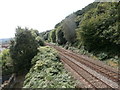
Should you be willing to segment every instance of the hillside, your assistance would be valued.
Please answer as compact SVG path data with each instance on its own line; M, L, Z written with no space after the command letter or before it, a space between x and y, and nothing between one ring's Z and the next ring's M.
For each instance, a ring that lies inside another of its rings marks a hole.
M119 12L120 8L120 3L114 2L93 2L87 6L82 9L72 13L55 25L54 29L45 32L39 33L38 30L31 29L18 27L16 29L15 37L12 39L0 39L0 43L2 47L8 44L10 48L5 49L0 52L0 66L2 70L2 74L0 80L3 84L0 87L5 88L18 88L22 89L27 88L81 88L95 88L93 89L100 88L118 88L118 83L120 80L118 76L119 74L120 50L120 28L119 30L120 22L120 16Z
M57 43L55 44L61 45L68 49L71 47L76 48L81 52L82 50L82 54L91 54L101 60L105 60L109 59L116 62L116 59L118 59L120 51L119 52L120 46L120 31L118 28L119 20L118 13L119 3L113 2L93 2L81 10L79 10L73 13L68 16L63 20L57 24L56 24L54 29L48 32L40 33L40 34L43 38L45 40L48 42Z

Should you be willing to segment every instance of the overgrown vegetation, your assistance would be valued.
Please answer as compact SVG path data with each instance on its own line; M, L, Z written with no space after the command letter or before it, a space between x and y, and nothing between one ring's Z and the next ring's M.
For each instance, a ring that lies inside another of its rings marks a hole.
M0 68L2 68L2 76L7 75L9 75L13 73L13 62L10 56L9 49L7 49L3 50L0 54Z
M63 20L60 23L56 24L54 29L38 34L40 33L36 30L18 27L16 30L15 38L11 42L10 50L8 49L4 50L0 55L0 64L2 68L3 75L7 75L13 73L13 72L18 73L23 73L27 71L29 71L29 72L26 76L24 83L24 88L75 88L76 83L73 79L67 72L64 68L62 62L59 61L59 58L57 52L52 48L45 46L47 47L40 47L45 45L44 44L43 39L47 42L51 42L64 47L65 48L81 54L87 55L95 59L98 59L114 67L119 66L118 62L120 62L120 28L119 30L120 22L120 14L118 13L120 10L120 4L116 2L108 3L109 2L104 3L100 2L101 3L95 2L94 2L84 8L83 9L73 13L68 16Z
M74 14L70 14L72 15L66 16L68 17L64 19L62 25L63 29L62 27L64 33L65 39L66 39L68 43L74 43L75 41L76 35L75 30L77 26L76 25L75 21L76 15Z
M17 73L23 73L28 70L30 69L31 65L31 59L37 54L38 50L37 48L41 45L44 45L43 41L40 39L39 34L37 30L28 30L27 28L23 29L20 27L19 26L16 30L15 39L12 41L11 42L10 53L11 57L13 60L14 72Z
M26 78L24 82L24 86L22 87L27 88L75 88L75 81L73 79L67 72L64 68L62 63L59 60L58 54L55 49L54 49L50 47L46 46L47 47L40 47L39 50L38 54L33 58L31 63L32 63L33 66L32 67L29 72L26 76Z
M81 46L84 46L84 49L96 56L99 60L106 61L104 60L110 61L108 60L115 59L112 62L118 62L119 60L119 58L117 58L117 60L114 58L119 56L120 50L119 52L120 46L120 42L119 44L120 36L120 30L118 28L118 3L109 3L105 2L103 3L99 3L96 8L93 8L89 10L89 11L85 13L80 24L79 25L78 29L77 27L77 32L78 42L81 42Z
M101 3L95 8L90 10L84 15L82 23L80 24L78 29L77 32L79 33L78 37L82 43L82 45L84 45L86 49L91 51L94 50L101 50L106 49L107 51L111 49L111 47L114 47L114 50L116 51L118 50L115 50L116 48L118 49L120 48L119 44L120 36L119 30L117 28L117 19L118 15L117 12L117 8L116 3Z
M56 43L59 45L65 46L66 49L73 47L77 49L84 54L88 54L87 55L91 54L97 58L98 59L103 61L107 60L108 61L112 59L115 59L111 61L119 62L120 50L120 30L118 29L119 27L120 22L119 21L119 11L120 4L116 2L93 2L81 10L79 10L73 13L68 16L63 20L55 26L56 38L53 38L55 36L53 36L48 32L47 34L49 35L48 39L50 40L48 42ZM115 57L118 57L116 60ZM53 32L53 30L50 31ZM44 37L44 36L45 35L41 36ZM53 39L49 39L50 38L52 38ZM61 37L58 37L59 36Z

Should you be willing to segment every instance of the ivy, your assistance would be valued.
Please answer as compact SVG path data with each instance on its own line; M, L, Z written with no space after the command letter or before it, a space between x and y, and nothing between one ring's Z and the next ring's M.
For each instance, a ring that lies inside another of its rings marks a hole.
M74 80L73 79L67 72L64 68L62 63L60 62L57 51L54 49L50 47L46 46L47 47L41 47L39 48L39 52L32 60L32 65L33 65L28 74L26 75L24 83L23 88L75 88L75 84L76 85Z

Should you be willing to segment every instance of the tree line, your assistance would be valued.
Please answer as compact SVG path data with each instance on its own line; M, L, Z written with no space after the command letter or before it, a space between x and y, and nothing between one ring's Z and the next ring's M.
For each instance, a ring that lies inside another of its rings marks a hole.
M119 23L120 25L119 18L119 10L120 6L118 2L93 2L81 10L79 10L73 13L68 16L63 20L60 23L56 24L54 29L49 31L50 32L45 32L41 33L42 36L44 40L45 40L48 42L56 43L60 45L68 45L76 47L79 49L82 47L89 52L91 52L94 54L100 53L103 52L107 54L109 56L119 55L120 51L117 49L120 49L120 36Z

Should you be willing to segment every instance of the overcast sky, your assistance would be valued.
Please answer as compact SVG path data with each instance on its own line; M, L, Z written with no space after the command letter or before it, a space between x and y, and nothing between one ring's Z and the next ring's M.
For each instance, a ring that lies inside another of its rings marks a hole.
M18 26L31 28L39 30L39 32L45 31L48 30L53 29L55 25L67 16L72 13L83 8L89 4L95 1L93 0L0 0L0 38L5 38L14 37L15 29Z

